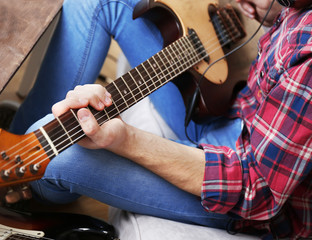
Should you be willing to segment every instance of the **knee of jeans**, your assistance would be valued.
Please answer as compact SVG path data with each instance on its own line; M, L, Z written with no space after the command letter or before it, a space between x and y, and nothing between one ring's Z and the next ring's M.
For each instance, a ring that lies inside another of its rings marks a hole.
M33 196L37 201L47 204L57 203L58 204L64 204L69 203L74 201L80 197L80 195L76 193L71 193L69 190L59 186L59 185L52 180L44 179L40 179L38 180L30 183L32 188Z

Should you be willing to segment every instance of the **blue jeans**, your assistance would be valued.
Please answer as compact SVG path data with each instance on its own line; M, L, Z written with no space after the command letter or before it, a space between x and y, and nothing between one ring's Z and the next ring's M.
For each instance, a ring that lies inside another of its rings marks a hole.
M31 184L35 195L40 201L56 203L66 203L74 201L82 195L88 196L111 206L132 212L164 218L182 222L202 225L216 228L227 229L228 225L231 221L230 216L213 213L209 213L204 210L201 204L201 199L176 187L148 170L133 162L103 149L95 150L91 150L83 148L76 144L70 147L58 155L48 164L43 178ZM241 128L241 120L231 120L219 119L208 124L206 129L209 130L209 136L201 141L217 145L223 144L234 147ZM33 125L28 131L33 131L53 119L53 115L51 113Z
M26 129L36 121L50 112L52 104L64 98L67 92L78 84L93 83L99 73L109 47L111 36L117 41L131 65L136 66L158 52L162 47L162 38L157 28L150 22L143 18L132 20L133 9L138 0L65 0L61 18L46 55L37 80L33 89L18 111L11 128L14 133L24 133ZM200 198L179 189L147 170L129 160L104 150L88 150L75 145L62 152L50 162L42 179L31 184L36 196L45 201L57 203L64 203L73 201L83 194L115 207L130 211L191 223L220 228L226 228L230 218L225 215L210 213L203 210ZM170 83L153 93L150 97L156 108L176 134L180 142L191 145L187 140L184 133L184 122L185 108L181 97L175 86ZM222 118L203 125L198 125L192 122L188 129L189 134L195 141L227 145L233 147L240 131L240 120L229 120ZM32 126L30 132L52 119L50 114Z

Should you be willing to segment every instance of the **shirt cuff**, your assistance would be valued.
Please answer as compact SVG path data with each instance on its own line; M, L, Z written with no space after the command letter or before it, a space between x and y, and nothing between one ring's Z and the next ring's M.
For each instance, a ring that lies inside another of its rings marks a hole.
M202 204L205 209L210 212L214 212L223 214L227 213L236 205L239 200L242 193L243 179L242 168L241 163L235 151L227 147L221 146L205 145L201 145L201 146L205 152L205 157L206 161L205 168L204 180L203 181L201 199L202 197Z

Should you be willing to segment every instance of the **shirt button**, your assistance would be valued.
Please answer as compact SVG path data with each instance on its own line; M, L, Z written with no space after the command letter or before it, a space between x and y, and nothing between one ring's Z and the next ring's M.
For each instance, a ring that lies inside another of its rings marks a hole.
M260 73L260 77L263 78L264 76L264 71L261 71Z

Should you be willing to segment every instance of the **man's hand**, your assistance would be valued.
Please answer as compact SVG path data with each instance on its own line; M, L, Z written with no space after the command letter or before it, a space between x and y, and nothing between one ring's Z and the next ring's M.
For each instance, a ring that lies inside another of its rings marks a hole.
M100 85L85 85L80 86L69 92L64 100L54 105L52 109L54 115L58 116L72 108L78 109L77 116L84 131L87 137L80 141L79 144L85 147L92 148L105 148L119 155L129 159L157 174L178 187L200 197L202 181L204 175L205 155L201 149L186 146L160 137L128 125L118 118L110 120L100 126L87 108L88 104L99 111L112 104L111 95Z
M124 141L126 129L125 128L126 124L118 118L113 119L105 123L101 126L99 126L96 120L90 111L85 107L91 106L97 110L101 111L112 104L111 95L103 86L96 84L86 84L88 85L78 86L73 90L69 91L65 99L57 103L52 107L52 111L55 116L59 116L70 109L78 109L77 116L81 126L87 137L81 140L79 144L84 147L92 149L103 148L110 149L115 146L118 146L120 142Z
M257 21L261 22L267 12L272 0L236 0L241 11L244 15L252 19L256 19ZM264 23L264 26L269 27L273 25L275 19L282 9L282 6L276 1L273 6Z
M7 204L13 204L18 202L22 200L28 200L32 198L31 190L30 190L29 186L24 184L25 185L19 185L11 187L0 188L0 197L1 201L0 202L0 206Z

